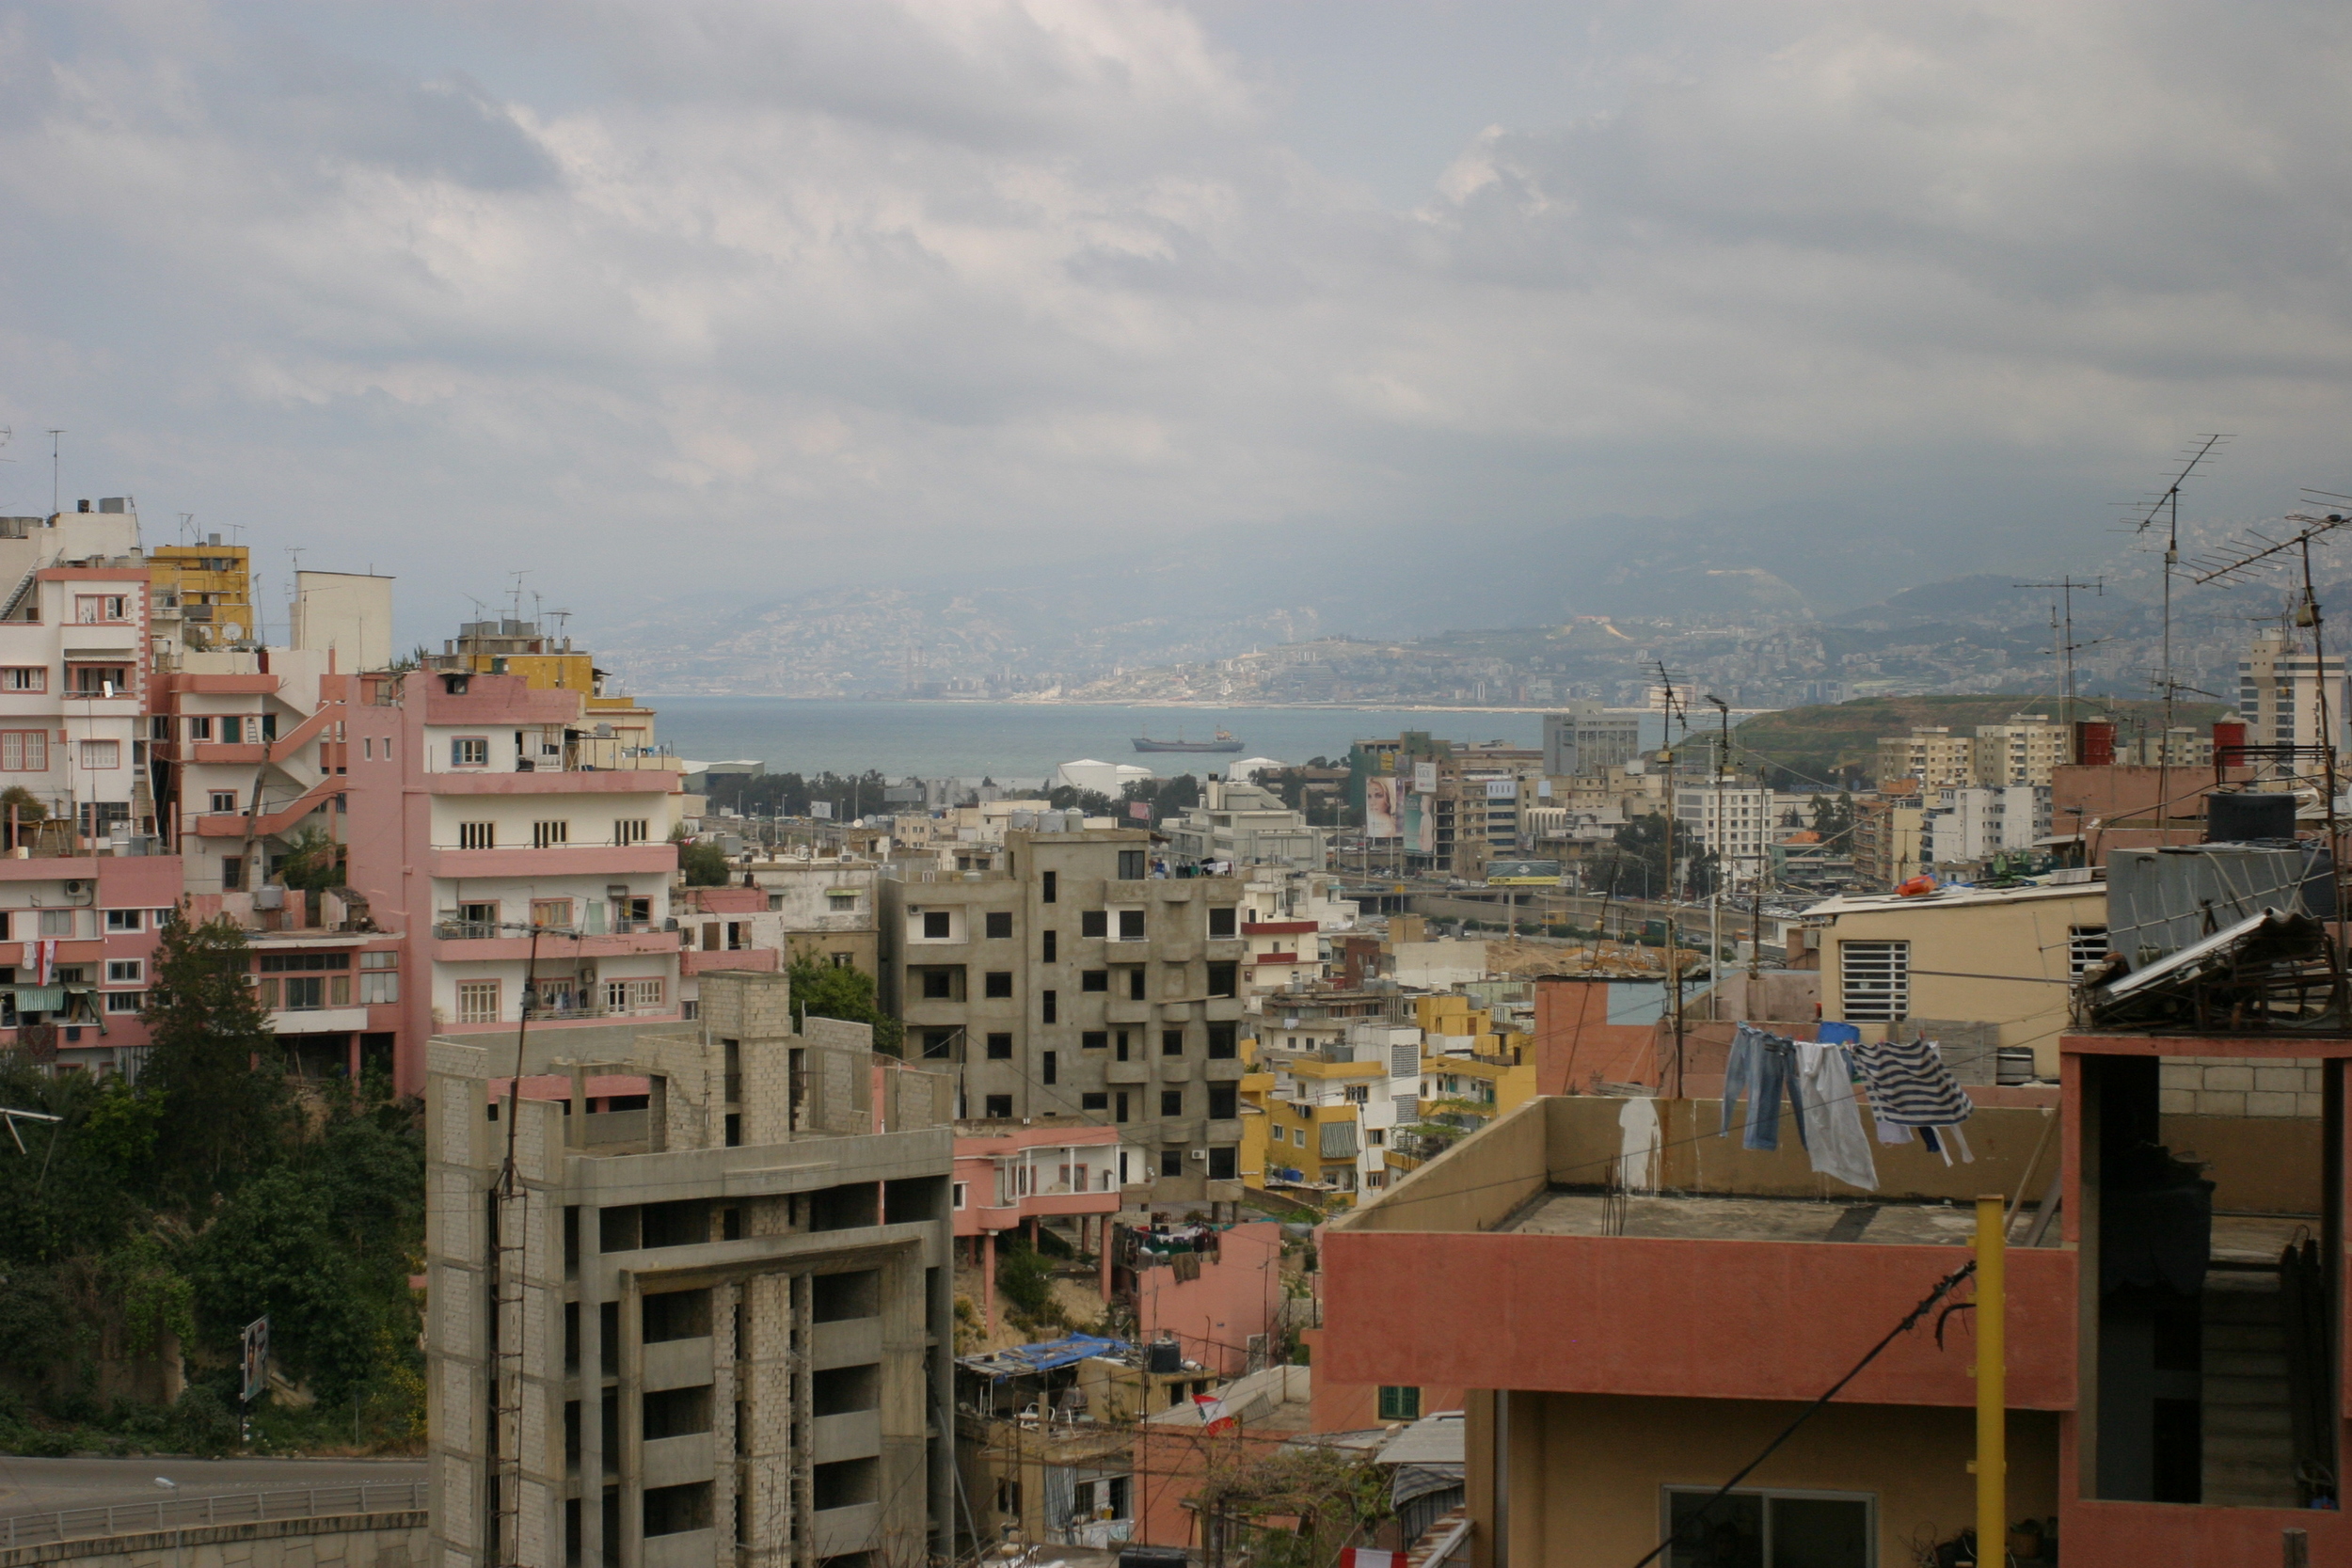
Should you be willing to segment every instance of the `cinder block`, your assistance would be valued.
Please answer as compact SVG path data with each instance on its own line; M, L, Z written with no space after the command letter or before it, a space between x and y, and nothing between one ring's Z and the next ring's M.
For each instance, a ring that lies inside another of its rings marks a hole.
M2302 1091L2316 1094L2325 1093L2325 1069L2321 1067L2309 1067L2303 1069L2304 1082L2301 1086Z
M2262 1067L2254 1069L2253 1088L2260 1091L2296 1093L2304 1090L2304 1069L2293 1067Z
M2316 1119L2324 1115L2324 1095L2318 1092L2307 1092L2296 1095L2297 1105L2296 1116Z
M2193 1088L2161 1087L2159 1093L2159 1111L2165 1115L2185 1115L2195 1114L2197 1095Z
M2209 1090L2198 1092L2196 1109L2197 1114L2209 1116L2242 1117L2246 1115L2246 1095L2242 1092Z
M2205 1069L2203 1088L2208 1091L2246 1091L2255 1087L2252 1068L2243 1066L2212 1067Z
M2254 1091L2246 1096L2246 1115L2249 1117L2289 1117L2297 1114L2297 1095L2294 1093Z
M2159 1063L2159 1085L2161 1089L2182 1089L2194 1090L2203 1085L2201 1068L2188 1062L2166 1060Z

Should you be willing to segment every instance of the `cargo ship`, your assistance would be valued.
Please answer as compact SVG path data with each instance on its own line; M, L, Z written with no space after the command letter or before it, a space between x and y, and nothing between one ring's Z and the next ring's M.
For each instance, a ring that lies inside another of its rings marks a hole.
M1216 732L1213 739L1200 741L1155 739L1147 736L1137 737L1132 742L1136 752L1229 753L1242 752L1245 744L1220 726Z

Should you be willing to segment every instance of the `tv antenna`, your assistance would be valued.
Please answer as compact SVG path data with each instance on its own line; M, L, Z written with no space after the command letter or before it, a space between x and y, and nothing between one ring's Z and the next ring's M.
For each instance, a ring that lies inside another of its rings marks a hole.
M2202 462L2232 436L2225 433L2211 433L2191 437L2185 464L2165 489L2155 496L2137 519L2134 532L2144 537L2162 517L2167 524L2167 540L2162 558L2161 695L2163 734L2169 738L2174 720L2174 689L2171 650L2173 573L2179 562L2179 505L2182 487Z
M60 479L60 439L63 434L67 433L65 429L53 427L45 430L52 437L53 456L53 499L52 516L59 514L61 491Z
M2024 589L2055 589L2061 594L2060 606L2054 606L2054 641L2060 667L2060 723L2062 728L2071 725L2075 691L2074 654L2077 648L2094 645L2090 642L2075 643L2072 632L2072 595L2077 590L2088 590L2099 597L2104 595L2104 578L2078 581L2068 575L2054 582L2013 583L2012 587Z
M189 545L193 538L193 521L196 515L190 511L177 514L182 546Z

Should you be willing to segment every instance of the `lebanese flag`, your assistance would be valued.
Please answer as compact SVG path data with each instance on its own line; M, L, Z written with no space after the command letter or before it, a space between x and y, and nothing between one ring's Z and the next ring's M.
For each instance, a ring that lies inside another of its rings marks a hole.
M1350 1547L1343 1549L1338 1568L1403 1568L1406 1554L1360 1547Z
M1193 1396L1202 1428L1213 1434L1236 1431L1237 1423L1230 1414L1222 1399L1213 1393Z

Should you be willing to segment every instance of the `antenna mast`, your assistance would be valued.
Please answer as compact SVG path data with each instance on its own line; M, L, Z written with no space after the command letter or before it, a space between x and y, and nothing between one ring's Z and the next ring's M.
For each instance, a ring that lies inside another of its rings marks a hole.
M2063 626L2062 633L2056 641L2060 662L2060 725L2071 733L2072 710L2075 697L2075 683L2073 656L2076 646L2072 638L2072 594L2077 590L2088 590L2104 596L2104 578L2093 578L2087 582L2074 579L2069 575L2055 582L2019 583L2011 585L2020 588L2045 588L2058 590L2061 595Z

